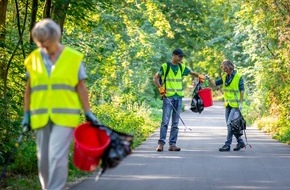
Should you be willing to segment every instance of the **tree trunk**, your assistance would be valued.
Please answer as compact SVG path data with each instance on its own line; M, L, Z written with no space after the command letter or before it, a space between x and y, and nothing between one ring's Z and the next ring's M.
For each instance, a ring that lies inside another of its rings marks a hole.
M4 48L5 47L5 43L6 27L5 29L6 14L8 2L8 0L0 0L0 47L1 49ZM4 79L5 75L5 70L6 66L4 60L0 59L0 79ZM0 53L0 57L4 57L1 55L3 51L1 50Z
M36 18L38 7L38 0L33 0L32 5L31 17L30 28L29 27L30 31L31 31L33 27L36 22ZM31 32L30 34L30 43L33 43L33 38L32 40Z
M5 28L6 14L8 2L8 0L0 0L0 47L4 47L5 34L6 32Z
M52 11L52 17L54 20L55 21L60 25L61 31L62 32L63 32L63 28L65 21L67 11L69 6L70 0L55 0L53 4Z
M51 14L50 15L51 11L52 0L46 0L45 3L43 11L43 18L50 18Z

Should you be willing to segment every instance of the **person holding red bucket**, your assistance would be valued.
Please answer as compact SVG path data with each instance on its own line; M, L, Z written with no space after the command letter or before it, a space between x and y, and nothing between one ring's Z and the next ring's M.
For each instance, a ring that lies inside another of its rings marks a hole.
M84 81L86 77L84 64L82 62L83 54L69 47L60 44L61 32L59 25L54 21L50 19L44 19L36 24L31 31L32 37L38 48L31 52L25 60L24 64L26 68L28 77L24 97L24 117L21 124L26 127L31 127L36 133L36 138L39 178L42 189L53 190L60 190L65 189L68 173L68 156L70 145L72 139L74 128L79 125L81 109L84 110L86 118L96 125L100 123L90 110L88 98L88 91Z
M235 136L237 143L236 147L232 150L237 151L245 147L245 144L241 136L233 134L230 126L230 122L234 119L236 111L239 109L241 110L242 109L242 105L244 98L244 81L241 75L235 70L234 65L231 61L227 60L225 60L224 62L223 60L221 67L222 69L225 73L222 77L214 81L214 80L210 79L210 77L206 76L212 86L222 86L224 93L225 116L226 120L227 128L227 137L224 145L218 150L222 152L229 151L230 151L233 136Z

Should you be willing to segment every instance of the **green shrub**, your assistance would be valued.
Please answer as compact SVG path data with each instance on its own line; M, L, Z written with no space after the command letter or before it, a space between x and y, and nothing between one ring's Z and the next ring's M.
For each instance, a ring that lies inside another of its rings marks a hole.
M136 103L132 105L124 105L110 104L106 103L95 107L93 111L94 111L101 122L110 127L118 131L129 133L134 135L134 142L133 147L137 146L148 137L150 133L154 131L157 126L156 122L152 121L151 109L143 105L140 106Z
M30 132L28 137L24 138L21 144L17 150L15 155L13 164L11 165L11 169L15 172L19 174L27 175L28 174L29 175L37 173L38 169L37 164L36 147L34 134L30 134Z
M0 190L2 186L8 189L14 190L29 189L40 189L40 186L37 174L38 172L37 164L36 149L34 137L34 136L31 131L30 133L26 133L26 136L23 138L21 143L16 150L8 166L6 174L6 177L3 183L2 185L1 183ZM13 147L12 145L8 153L6 159L12 150L16 146L15 143Z

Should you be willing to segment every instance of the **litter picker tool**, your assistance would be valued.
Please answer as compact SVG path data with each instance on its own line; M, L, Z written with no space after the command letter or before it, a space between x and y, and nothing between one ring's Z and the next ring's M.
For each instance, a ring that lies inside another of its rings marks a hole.
M180 116L180 114L178 114L177 110L176 110L170 100L165 96L164 96L167 100L167 102L168 100L170 104L175 113L176 113L181 121L185 127L185 132L187 130L187 127L184 122ZM191 132L193 130L190 128L188 128Z

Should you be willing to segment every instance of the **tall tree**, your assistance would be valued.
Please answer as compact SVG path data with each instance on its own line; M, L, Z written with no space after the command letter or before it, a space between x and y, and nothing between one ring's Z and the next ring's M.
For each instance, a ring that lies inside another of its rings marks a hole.
M55 20L60 26L62 32L63 30L64 25L66 17L66 16L68 9L70 1L71 0L56 0L53 2L52 9L52 13L51 15L53 20Z
M33 27L36 22L37 17L38 5L38 0L33 0L32 2L31 15L31 19L29 29L29 31L31 31ZM30 42L32 45L33 41L31 34L30 35Z
M43 18L50 18L51 16L51 10L52 4L52 0L45 0L45 2L43 10Z
M0 3L0 49L4 48L5 47L5 43L6 27L5 22L6 24L6 16L7 10L8 0L1 0ZM0 62L0 79L2 79L3 81L5 74L5 65L4 59L3 61L1 57Z

